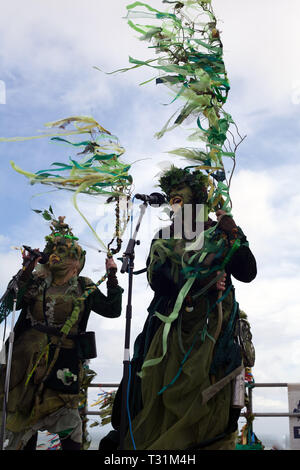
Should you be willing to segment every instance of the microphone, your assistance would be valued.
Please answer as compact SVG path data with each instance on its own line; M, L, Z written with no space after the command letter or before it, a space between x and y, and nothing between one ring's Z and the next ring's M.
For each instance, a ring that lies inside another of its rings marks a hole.
M166 201L165 196L160 193L155 193L157 192L153 193L149 194L151 195L141 194L136 194L134 198L139 199L149 204L150 205L157 205L159 206L165 203L166 203Z
M37 250L33 250L31 247L23 245L24 249L36 257L41 257L41 259L39 261L40 264L45 264L47 263L49 259L49 255L45 253L41 252Z

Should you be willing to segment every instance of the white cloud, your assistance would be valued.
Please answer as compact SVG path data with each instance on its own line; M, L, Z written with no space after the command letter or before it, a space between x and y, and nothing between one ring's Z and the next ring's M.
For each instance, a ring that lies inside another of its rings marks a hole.
M299 217L297 217L298 199L298 189L296 185L291 185L291 181L296 181L299 170L299 165L283 165L277 168L261 171L242 170L235 175L232 186L233 214L236 221L244 230L257 261L258 269L257 278L249 284L245 284L235 281L237 299L240 304L241 309L247 312L252 327L254 344L256 348L257 358L254 370L257 381L267 382L272 381L297 381L297 369L299 361L299 342L297 332L299 328L298 312L300 308L300 303L298 295L299 275L298 271L299 259Z
M257 388L254 393L255 395L254 403L256 412L284 412L288 412L287 408L286 391L283 392L279 398L267 398L262 395L261 391ZM272 391L271 394L276 395L276 392Z
M79 109L82 113L92 115L96 112L96 103L101 102L102 109L112 106L114 101L113 90L108 85L100 74L90 73L81 77L80 81L74 81L72 86L66 88L65 92L61 97L62 106L65 106L75 116Z
M114 64L115 69L127 66L128 55L133 51L144 53L145 45L136 40L136 34L128 27L127 22L124 18L126 14L126 4L120 0L115 0L104 5L96 0L89 0L83 4L82 2L66 0L62 2L54 0L47 7L43 1L31 0L25 3L19 0L15 0L2 6L1 25L3 50L2 55L5 59L6 63L29 73L31 66L36 70L54 72L66 71L73 66L79 71L88 66L95 66L104 67L104 71L111 72L110 67ZM14 29L9 28L10 21L14 21ZM161 1L155 0L152 4L161 5ZM16 16L16 7L19 11ZM24 57L29 57L25 62Z
M10 251L5 253L1 253L0 255L1 259L1 265L3 269L0 270L0 285L4 291L4 288L12 277L19 269L21 269L20 263L21 257L21 252L19 251L12 250Z
M99 72L87 76L86 90L82 81L77 82L79 75L97 65L106 72L128 66L128 55L140 58L152 57L152 51L147 48L148 44L137 40L138 34L129 27L124 17L126 13L126 5L121 1L115 0L104 6L96 0L90 0L85 4L67 0L60 2L54 0L46 7L44 3L33 0L25 2L15 0L2 6L1 29L2 56L5 69L20 70L28 80L41 82L46 73L51 77L58 76L65 77L66 99L74 97L74 102L79 97L78 107L82 102L80 95L89 95L92 87L94 96L106 100L95 83L97 79L103 84L104 80ZM295 0L291 0L288 8L284 8L279 0L254 1L249 4L231 0L223 1L215 0L214 8L218 18L224 46L225 61L230 80L241 85L232 89L229 95L227 106L234 111L234 117L239 117L246 132L255 130L265 116L276 113L281 115L294 109L300 71L298 62L294 60L297 56L298 30L296 22L299 15L299 3ZM149 78L154 74L151 70L141 68L121 76L117 85L122 87L122 82L137 84L140 79ZM144 93L158 93L153 82L144 87ZM162 8L161 0L155 0L150 3L157 7ZM13 20L15 29L9 27ZM104 90L108 89L109 85L105 83ZM14 14L17 7L18 15ZM82 105L86 105L85 98Z
M248 236L251 244L264 269L270 267L277 276L284 270L284 274L288 275L287 270L292 262L296 266L300 255L299 248L300 223L297 214L299 202L298 184L293 184L299 177L300 165L287 165L283 164L277 167L259 171L243 170L234 175L231 191L233 203L233 214Z
M9 238L7 236L0 234L0 246L3 245L4 245L9 242Z
M295 58L298 54L299 30L297 23L299 16L299 1L291 0L285 8L279 0L270 0L246 2L240 2L236 0L216 0L212 3L216 14L224 48L224 58L231 87L225 109L232 115L242 134L253 135L263 127L269 118L287 116L293 112L296 116L299 97L299 78L300 74L299 63Z

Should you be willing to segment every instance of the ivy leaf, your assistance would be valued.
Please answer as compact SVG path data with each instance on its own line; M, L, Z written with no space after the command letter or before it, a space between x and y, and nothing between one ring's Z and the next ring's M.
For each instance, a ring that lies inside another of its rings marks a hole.
M44 212L42 214L43 218L48 221L52 220L52 217L50 213L46 210L44 210Z

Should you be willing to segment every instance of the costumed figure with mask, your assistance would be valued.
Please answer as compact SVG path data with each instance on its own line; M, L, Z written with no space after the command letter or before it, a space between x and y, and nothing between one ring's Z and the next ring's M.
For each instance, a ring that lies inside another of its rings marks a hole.
M49 257L45 264L37 264L39 257L32 261L24 271L20 279L18 289L17 310L22 309L13 331L15 335L13 350L9 392L7 405L6 436L9 440L6 450L35 450L38 430L46 430L59 436L62 450L80 450L82 441L82 421L78 410L80 385L83 374L83 361L96 356L93 340L93 332L86 333L86 327L91 311L108 318L120 317L123 288L119 287L116 275L117 268L113 258L106 259L107 283L107 295L104 295L90 279L79 275L85 263L85 252L77 242L70 228L64 221L64 216L52 221L51 234L46 239L46 246L42 255ZM6 366L2 365L0 379L1 404L2 404ZM28 254L23 252L24 262L28 259Z
M239 281L249 283L257 276L256 262L245 236L232 217L222 210L216 210L217 222L208 217L211 209L208 202L209 178L200 171L171 167L160 179L160 187L165 194L173 210L173 220L167 237L162 229L152 242L147 262L147 277L154 294L143 329L135 340L133 357L131 361L131 380L128 388L129 418L124 448L140 450L218 450L235 448L237 424L241 408L234 408L232 401L234 380L243 370L245 366L240 342L237 333L239 306L235 299L235 292L232 282L232 276ZM120 435L120 418L122 381L113 406L112 423L114 429L100 441L100 449L118 448ZM191 224L183 223L189 207L191 211ZM196 223L202 217L202 230L197 234Z

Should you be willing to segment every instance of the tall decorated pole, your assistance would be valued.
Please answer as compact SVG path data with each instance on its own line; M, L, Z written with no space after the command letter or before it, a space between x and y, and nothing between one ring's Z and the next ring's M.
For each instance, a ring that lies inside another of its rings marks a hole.
M138 34L141 41L150 43L149 49L156 55L152 58L145 60L129 57L130 67L118 69L110 73L122 73L142 67L156 73L140 84L145 85L154 81L157 85L163 85L169 89L173 96L170 104L178 103L179 107L155 135L158 140L170 132L176 132L181 125L194 123L194 128L187 137L188 145L169 150L170 155L183 158L187 170L192 168L196 171L200 171L207 191L207 200L204 206L204 221L208 219L208 214L222 209L227 215L231 216L232 206L230 195L230 186L236 163L236 150L245 137L241 136L232 117L224 108L230 90L230 86L223 58L223 46L211 0L191 0L173 1L163 0L164 11L153 8L150 4L137 1L127 6L127 15L128 25ZM162 356L144 360L139 376L143 377L145 368L159 365L167 351L167 340L171 325L178 317L186 297L188 296L196 278L208 278L214 271L201 263L209 253L220 253L224 248L222 240L217 242L214 236L217 224L197 235L196 239L185 252L188 256L182 258L182 266L186 281L179 293L172 312L167 316L155 313L164 325L162 336ZM223 275L226 264L240 245L240 240L236 237L218 269ZM214 341L217 341L223 319L221 290L217 299L218 314L218 327ZM193 343L185 356L174 379L160 390L159 395L173 385L181 373L183 365L193 348ZM121 450L124 439L124 427L121 426ZM233 374L238 374L243 370L241 365Z

